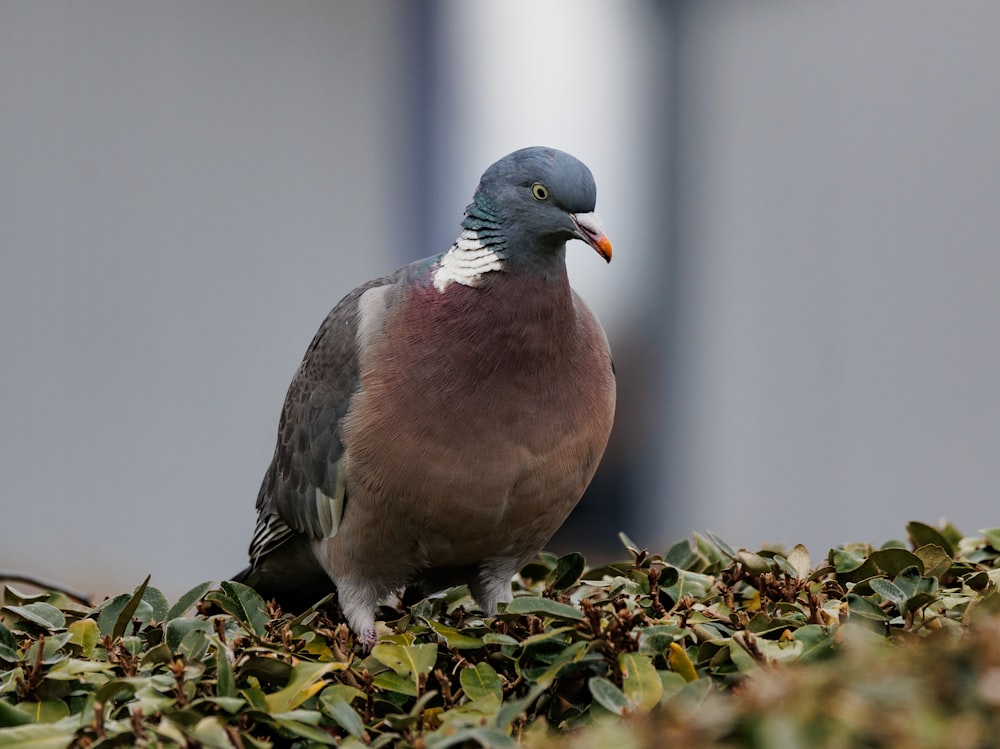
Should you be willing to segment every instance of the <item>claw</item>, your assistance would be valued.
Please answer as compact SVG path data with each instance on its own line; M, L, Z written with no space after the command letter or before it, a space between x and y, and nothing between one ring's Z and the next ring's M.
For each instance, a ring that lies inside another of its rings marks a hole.
M374 628L365 628L356 639L361 648L363 653L367 655L372 649L377 642L378 639L377 634Z

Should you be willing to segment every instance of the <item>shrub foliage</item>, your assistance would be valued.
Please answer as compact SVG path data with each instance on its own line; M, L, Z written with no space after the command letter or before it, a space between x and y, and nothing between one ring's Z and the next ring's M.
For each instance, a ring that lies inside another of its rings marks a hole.
M172 604L146 580L134 591L89 607L53 590L29 594L7 584L0 617L0 745L11 749L116 746L254 747L278 746L507 747L519 746L626 747L987 747L1000 735L1000 529L965 537L950 525L936 527L912 521L907 527L908 541L842 546L816 561L802 545L787 551L732 549L722 538L697 536L654 555L624 539L628 560L590 569L581 554L542 555L515 579L515 599L493 619L478 615L463 587L415 603L383 608L380 641L369 654L360 652L329 599L300 614L284 613L238 582L203 583Z

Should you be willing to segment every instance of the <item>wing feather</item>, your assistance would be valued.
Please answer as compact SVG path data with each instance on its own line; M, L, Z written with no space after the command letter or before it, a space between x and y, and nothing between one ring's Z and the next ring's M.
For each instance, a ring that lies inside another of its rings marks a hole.
M314 538L329 538L337 533L347 500L344 470L344 447L341 441L341 422L348 410L351 398L359 385L358 346L379 330L398 282L410 268L405 268L392 275L374 280L352 291L329 313L314 337L289 387L280 418L276 448L257 497L258 520L249 550L252 566L299 534Z

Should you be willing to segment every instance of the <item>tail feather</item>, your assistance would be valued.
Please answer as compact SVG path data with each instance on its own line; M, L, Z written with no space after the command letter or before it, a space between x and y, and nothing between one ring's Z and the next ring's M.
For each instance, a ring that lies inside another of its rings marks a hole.
M335 590L334 584L319 565L306 543L289 542L276 549L253 565L245 567L229 579L252 587L266 600L276 600L284 611L302 611Z
M251 565L246 567L229 578L229 580L246 584L253 587L252 583L248 582L253 572L253 568Z

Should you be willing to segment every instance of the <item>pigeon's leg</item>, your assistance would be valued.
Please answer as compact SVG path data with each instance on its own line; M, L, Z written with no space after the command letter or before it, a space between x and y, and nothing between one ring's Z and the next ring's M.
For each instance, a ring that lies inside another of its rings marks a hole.
M364 651L368 653L378 640L375 628L374 614L378 602L384 593L368 582L352 579L341 579L336 581L340 606L342 610Z
M509 603L512 599L511 579L519 567L519 560L503 559L491 559L483 562L480 566L477 574L469 583L470 593L487 615L495 615L498 603Z

